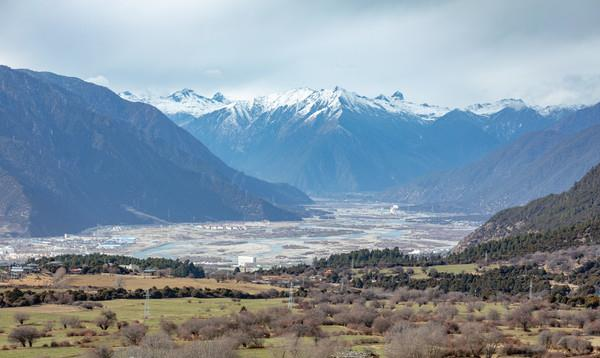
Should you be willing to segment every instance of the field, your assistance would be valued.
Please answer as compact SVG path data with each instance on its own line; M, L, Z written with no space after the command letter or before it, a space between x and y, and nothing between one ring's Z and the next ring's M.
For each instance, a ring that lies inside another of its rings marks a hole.
M48 304L40 306L2 309L0 317L0 328L4 333L0 334L0 347L14 346L14 349L0 351L0 357L77 357L94 345L109 344L118 347L122 345L117 328L113 327L108 329L105 336L98 335L90 338L90 342L80 344L84 337L68 337L67 333L74 330L69 328L65 330L60 324L60 318L66 316L76 316L80 318L84 327L100 332L92 321L100 314L100 309L88 310L73 306ZM243 307L249 311L253 312L272 307L286 307L287 301L283 299L240 300L239 302L229 299L192 299L163 299L150 301L150 318L144 321L144 300L115 300L102 302L104 307L117 313L118 320L132 322L138 320L149 327L149 333L159 331L159 323L162 318L172 320L178 324L192 317L205 318L224 316L239 312ZM18 325L13 316L18 312L27 313L30 318L26 323L41 329L49 322L53 322L53 328L50 337L44 337L36 341L33 348L27 348L15 347L13 342L8 342L7 333ZM328 326L324 329L329 333L359 349L370 346L377 350L381 349L381 344L360 344L364 342L381 342L381 337L360 335L342 326ZM285 342L281 337L266 338L264 342L265 348L255 349L239 349L240 357L271 357L270 351L281 347ZM52 341L59 342L70 342L75 347L65 347L51 348L42 345L49 345Z
M66 275L60 282L58 287L65 288L113 288L118 285L128 290L143 289L148 289L153 287L162 288L166 286L173 287L183 287L206 288L212 289L223 288L242 291L250 293L257 293L266 291L272 289L281 290L281 288L273 286L261 284L256 284L245 282L237 282L233 280L218 282L214 279L198 279L188 278L140 276L130 275L100 274L95 275ZM31 275L19 280L11 280L0 284L2 286L48 287L53 285L52 277L48 275Z

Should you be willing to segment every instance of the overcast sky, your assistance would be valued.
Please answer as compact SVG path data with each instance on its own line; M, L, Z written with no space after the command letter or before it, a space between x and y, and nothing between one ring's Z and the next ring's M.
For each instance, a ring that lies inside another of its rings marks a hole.
M297 87L328 88L336 85L369 96L401 90L409 100L454 106L518 96L535 105L600 102L600 1L482 1L337 1L229 0L201 1L12 1L0 0L0 63L13 67L50 71L96 81L116 90L150 91L163 94L188 86L207 96L219 90L232 98L244 98Z

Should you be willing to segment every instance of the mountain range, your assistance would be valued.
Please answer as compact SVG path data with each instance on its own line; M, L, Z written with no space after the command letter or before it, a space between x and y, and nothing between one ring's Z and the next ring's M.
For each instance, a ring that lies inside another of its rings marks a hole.
M471 163L527 133L548 128L575 111L575 107L532 107L517 99L507 99L492 103L478 104L459 109L454 109L428 104L419 104L409 101L398 91L389 96L381 95L371 98L337 87L318 90L302 88L260 97L247 101L237 101L228 99L220 93L208 98L188 89L175 92L168 96L142 96L127 91L120 94L127 100L152 104L201 141L212 151L230 165L262 179L288 183L312 193L336 193L366 191L380 191L410 182L417 178Z
M600 161L600 103L574 112L544 130L530 132L488 154L471 164L448 171L427 176L386 194L396 200L424 205L436 205L446 209L451 208L459 208L477 212L492 212L512 206L524 204L533 199L552 193L559 193L569 188L589 170Z
M559 194L551 194L532 201L523 206L514 207L500 211L467 237L455 248L457 252L473 246L492 241L502 241L512 238L517 238L509 246L525 248L531 252L536 251L540 246L557 245L562 241L569 246L576 246L591 240L598 242L599 237L597 232L600 225L600 165L596 165L567 191ZM527 244L526 248L523 242Z
M303 192L286 184L271 184L246 175L229 167L209 151L205 146L150 105L126 101L108 89L74 78L47 73L13 69L0 65L0 234L46 236L78 231L95 225L202 220L296 220L300 216L287 208L312 202Z

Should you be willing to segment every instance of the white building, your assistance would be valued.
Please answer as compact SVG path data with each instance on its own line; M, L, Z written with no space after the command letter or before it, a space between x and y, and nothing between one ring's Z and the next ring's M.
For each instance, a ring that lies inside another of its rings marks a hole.
M252 266L256 264L256 258L251 256L238 256L238 266L242 267L251 266Z

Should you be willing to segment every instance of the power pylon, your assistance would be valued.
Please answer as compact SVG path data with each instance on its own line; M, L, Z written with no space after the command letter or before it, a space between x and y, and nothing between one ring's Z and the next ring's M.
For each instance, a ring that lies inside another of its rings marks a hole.
M146 292L144 307L144 320L145 320L149 319L150 315L150 300L149 289L147 289Z
M294 282L290 281L289 295L288 300L288 308L291 310L293 307L294 300L293 297L293 283Z

